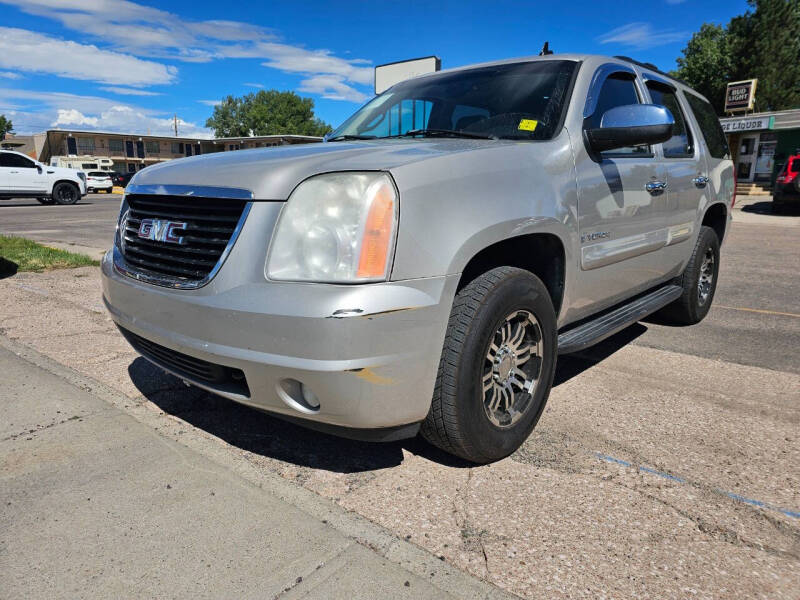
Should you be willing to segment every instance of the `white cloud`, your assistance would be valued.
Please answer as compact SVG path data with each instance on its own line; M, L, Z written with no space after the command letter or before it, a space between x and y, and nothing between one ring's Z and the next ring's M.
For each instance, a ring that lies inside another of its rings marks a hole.
M300 91L322 95L324 98L336 100L346 100L354 102L362 102L368 98L367 95L346 84L343 77L334 75L318 75L302 80L298 89Z
M147 96L158 96L163 94L156 92L138 89L121 87L111 86L103 86L98 89L100 89L112 93L120 95Z
M203 62L225 58L251 58L263 60L264 66L291 73L301 74L315 81L305 86L307 91L313 89L323 97L351 100L365 95L351 86L372 86L373 72L370 60L342 58L325 49L309 49L280 41L272 30L248 23L224 20L190 21L169 12L124 0L0 0L0 3L11 4L28 13L56 20L66 27L86 36L94 37L128 54L193 62ZM332 81L333 87L318 87L321 81ZM337 78L319 79L320 76L337 76ZM349 86L350 90L343 89L343 85Z
M16 101L25 103L26 111L17 113L14 118L15 128L20 134L38 132L48 128L74 128L131 133L171 135L173 123L172 116L138 106L123 104L104 98L92 96L83 96L58 92L44 92L27 90L0 88L0 107ZM212 130L178 118L179 132L183 135L212 138Z
M259 83L254 83L246 82L242 85L246 86L260 89L265 87L264 85Z
M616 28L597 39L602 44L608 44L612 43L637 49L644 49L681 41L689 37L690 33L682 31L668 30L655 30L651 24L642 22L635 22Z
M86 45L71 41L67 41L23 29L0 27L0 67L36 72L42 72L75 79L136 86L169 83L174 80L176 73L175 67L140 59L133 56L101 49L93 45Z
M147 114L143 111L129 106L113 106L96 116L86 115L74 109L58 109L57 118L50 125L56 128L74 128L158 135L174 135L173 119L168 117L161 118ZM213 133L209 130L188 122L178 119L179 134L195 137L213 138Z
M16 80L17 79L21 79L22 77L23 76L19 74L14 72L6 71L0 71L0 78Z
M208 106L216 106L220 104L222 100L197 100L197 102Z

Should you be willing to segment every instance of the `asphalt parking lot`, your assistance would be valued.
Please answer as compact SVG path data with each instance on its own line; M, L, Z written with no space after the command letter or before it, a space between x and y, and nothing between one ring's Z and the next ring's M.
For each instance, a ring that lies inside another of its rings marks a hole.
M29 359L45 369L51 360L74 371L73 384L119 394L117 406L170 441L215 460L228 474L274 474L348 512L362 517L451 566L521 597L797 598L800 587L800 341L800 215L772 216L763 198L740 198L731 234L725 245L717 297L706 321L684 329L644 321L582 354L560 359L551 399L536 431L515 455L492 465L476 467L455 461L418 440L382 445L355 443L308 431L182 385L135 356L111 325L101 306L97 269L16 275L0 282L0 338L8 347L30 349ZM0 231L63 244L100 249L107 247L120 197L91 196L74 207L47 207L25 201L0 201ZM49 460L45 432L57 427L66 441L81 426L78 418L49 425L31 422L29 435L0 444L0 465L23 448L40 448L41 461ZM0 508L3 523L17 523L23 510L16 497ZM47 556L28 568L32 579L47 566ZM31 520L32 536L43 535L48 523ZM0 549L13 546L0 536Z

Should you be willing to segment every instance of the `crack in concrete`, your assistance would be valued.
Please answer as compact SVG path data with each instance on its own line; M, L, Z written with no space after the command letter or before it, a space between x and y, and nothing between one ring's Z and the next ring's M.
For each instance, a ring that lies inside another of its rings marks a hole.
M735 546L741 546L764 552L771 555L796 561L800 561L800 554L796 551L782 550L778 548L746 539L730 528L720 526L710 523L701 517L692 514L688 511L680 508L661 498L636 487L632 487L611 479L612 484L634 492L644 497L654 501L672 510L680 516L693 522L702 533L714 539L728 543Z
M32 435L69 422L78 421L98 414L103 412L101 409L100 411L96 411L82 415L75 415L59 421L53 422L47 425L37 425L35 429L29 429L0 439L0 442L10 441L18 439L22 437Z

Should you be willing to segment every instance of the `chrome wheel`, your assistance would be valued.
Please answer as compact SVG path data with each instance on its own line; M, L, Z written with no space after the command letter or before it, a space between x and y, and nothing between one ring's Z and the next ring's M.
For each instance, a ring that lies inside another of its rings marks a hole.
M493 425L503 428L511 426L517 422L531 405L532 395L540 376L543 352L542 332L539 322L533 314L523 309L507 315L490 341L485 360L482 378L483 403L486 416Z
M713 286L715 259L713 248L708 247L703 257L698 280L698 301L700 306L704 306L710 296Z

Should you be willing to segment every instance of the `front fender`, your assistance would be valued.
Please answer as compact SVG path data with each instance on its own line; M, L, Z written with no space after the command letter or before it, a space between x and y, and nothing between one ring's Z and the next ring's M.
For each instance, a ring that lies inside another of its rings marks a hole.
M568 264L574 264L572 249L577 246L577 229L576 215L577 191L572 153L568 136L565 129L559 137L545 142L496 143L467 153L447 155L391 169L400 195L400 223L391 278L396 280L459 274L472 257L487 246L509 238L538 232L556 235L563 243Z

